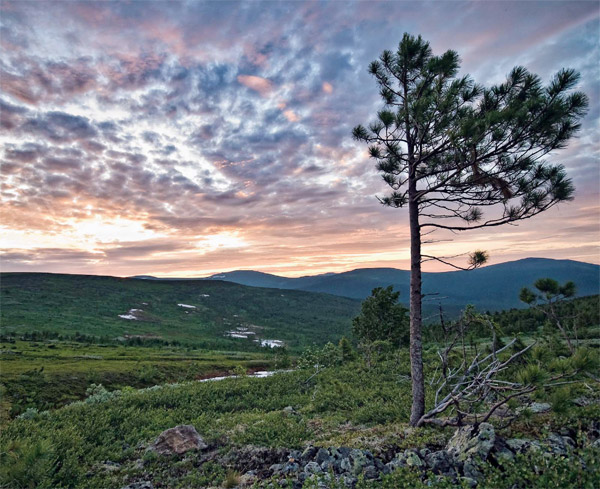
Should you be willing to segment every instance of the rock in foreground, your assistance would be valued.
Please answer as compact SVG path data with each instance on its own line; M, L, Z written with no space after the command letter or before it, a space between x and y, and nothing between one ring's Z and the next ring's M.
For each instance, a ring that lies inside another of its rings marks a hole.
M173 428L165 430L158 436L151 449L162 455L182 454L191 450L203 450L208 446L193 426L189 425L180 425Z

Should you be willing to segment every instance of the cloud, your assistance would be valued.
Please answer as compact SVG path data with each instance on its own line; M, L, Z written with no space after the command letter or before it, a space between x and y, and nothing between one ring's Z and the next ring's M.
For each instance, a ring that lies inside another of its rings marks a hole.
M266 79L258 76L250 75L238 75L237 80L243 85L257 92L263 96L268 95L273 89L273 83Z
M545 256L565 256L570 232L581 232L581 244L572 257L598 261L589 252L598 234L598 127L600 100L597 93L599 16L594 2L473 2L424 4L399 2L364 3L349 1L342 10L334 3L304 2L179 2L168 5L160 2L46 2L42 11L32 2L2 3L0 90L2 224L13 238L3 245L9 255L8 268L82 271L128 275L139 273L196 274L227 268L260 268L297 274L378 265L407 266L406 211L382 208L375 197L388 192L363 146L351 139L352 126L368 123L382 106L376 85L366 68L385 49L395 49L403 32L422 33L437 54L453 48L463 57L463 70L484 84L500 82L513 65L523 63L546 79L563 65L582 71L581 88L591 96L591 108L578 139L547 159L564 163L577 188L576 201L528 222L513 235L508 231L493 251L493 257L518 257L533 253L538 245ZM475 243L491 245L496 234L476 233L442 245L461 252ZM208 236L224 236L245 246L210 248Z

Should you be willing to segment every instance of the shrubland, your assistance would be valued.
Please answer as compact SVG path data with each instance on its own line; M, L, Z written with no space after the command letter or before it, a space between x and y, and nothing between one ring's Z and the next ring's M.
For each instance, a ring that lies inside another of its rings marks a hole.
M261 379L241 377L214 382L167 384L139 390L128 388L112 391L96 385L88 393L88 398L54 411L29 410L5 426L0 434L1 446L0 474L3 487L123 487L128 481L151 477L155 487L205 487L226 483L228 468L211 462L200 463L195 457L159 457L146 449L161 431L179 424L192 424L211 447L221 453L248 445L294 449L307 445L367 448L377 453L414 447L442 447L452 434L452 429L435 427L409 428L408 423L411 402L408 352L404 349L379 349L367 365L363 356L329 343L326 347L308 349L298 360L299 369ZM548 413L534 414L526 409L521 416L508 425L500 418L491 419L501 433L518 437L539 437L552 430L568 430L579 443L573 451L589 465L584 473L564 458L550 464L540 455L537 462L546 466L541 478L535 475L531 461L516 459L510 467L489 467L479 487L512 487L511 481L533 481L531 487L544 487L581 481L580 487L589 487L598 477L597 470L600 451L590 445L589 432L597 428L600 415L598 383L587 375L597 369L597 352L581 348L576 355L557 359L547 344L542 343L527 351L520 362L504 373L508 377L520 376L523 382L543 385L550 374L575 366L580 367L567 383L556 388L541 388L519 403L546 402L552 406ZM423 481L415 470L403 469L376 482L363 481L356 487L452 487L450 481L442 478ZM437 345L430 345L425 351L426 379L434 378L437 367ZM431 405L434 393L428 389L427 405ZM288 405L294 409L291 415L284 410Z
M390 289L384 299L362 309L366 320L377 314L380 304L388 304L399 313L388 316L385 332L368 333L369 324L379 327L376 321L355 321L355 336L332 342L323 341L301 349L257 349L253 352L201 350L174 338L130 338L126 341L89 334L91 329L81 325L86 334L48 328L3 332L0 344L2 427L0 434L0 488L121 488L137 481L152 481L153 488L234 487L240 480L239 468L226 458L260 446L265 450L301 450L307 446L368 450L382 459L405 450L439 450L446 446L457 425L481 422L492 406L502 402L486 419L503 438L541 440L560 432L574 441L564 453L550 459L545 451L522 453L511 459L485 465L478 481L481 488L570 487L595 487L599 481L600 391L598 376L598 296L559 302L555 309L562 319L579 321L573 352L543 311L527 310L485 315L469 307L457 321L446 320L442 311L440 324L427 326L423 353L426 384L426 408L429 412L448 391L448 379L459 378L475 358L489 358L500 366L478 396L466 395L432 417L440 425L409 426L411 407L410 357L402 331L387 335L395 327L406 328L405 312ZM411 466L400 468L373 481L358 477L357 488L448 487L469 486L472 482L428 473ZM192 452L184 456L160 456L148 449L160 432L181 424L194 426L209 446L207 454ZM264 368L288 370L267 378L249 378L245 372ZM237 377L213 382L197 382L204 377L231 374ZM517 388L517 394L505 400L504 390L488 386ZM333 478L317 487L338 487L340 481ZM309 478L302 483L307 488L320 483ZM268 477L255 484L270 485ZM17 317L16 309L3 317ZM282 480L276 476L271 483L278 485Z

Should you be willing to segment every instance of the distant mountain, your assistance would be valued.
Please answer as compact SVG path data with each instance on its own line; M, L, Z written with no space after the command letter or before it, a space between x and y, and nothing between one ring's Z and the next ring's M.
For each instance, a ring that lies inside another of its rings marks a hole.
M440 302L449 313L455 313L467 304L474 304L481 310L497 310L524 307L518 298L520 289L525 286L531 287L537 278L550 277L562 283L571 279L576 283L579 296L600 294L600 266L571 260L559 260L540 258L529 258L520 260L493 265L470 271L456 271L436 273L423 273L423 287L425 312L431 312ZM236 271L217 274L210 277L211 280L222 280L252 286L313 291L360 299L367 297L375 287L393 285L401 294L401 301L408 303L410 271L388 268L366 268L342 273L290 278L254 271Z

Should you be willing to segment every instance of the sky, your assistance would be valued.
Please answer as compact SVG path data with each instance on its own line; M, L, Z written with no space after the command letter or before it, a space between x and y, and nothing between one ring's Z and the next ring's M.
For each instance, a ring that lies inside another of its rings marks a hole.
M352 140L351 129L358 124L367 124L383 105L367 66L386 49L395 50L404 32L423 35L437 55L451 48L461 55L461 73L486 86L502 82L513 66L523 65L547 82L560 68L571 67L582 73L578 88L589 96L590 108L577 138L547 159L565 166L576 187L575 198L522 223L450 235L441 233L422 251L441 256L458 255L478 249L488 250L492 264L533 256L600 263L599 123L600 115L600 9L597 1L550 1L238 2L84 1L36 2L0 0L0 125L2 206L0 223L2 271L35 271L108 275L205 276L223 271L248 268L292 277L367 267L409 268L408 211L383 207L376 198L388 192L363 144ZM428 263L425 271L448 270L440 264Z

